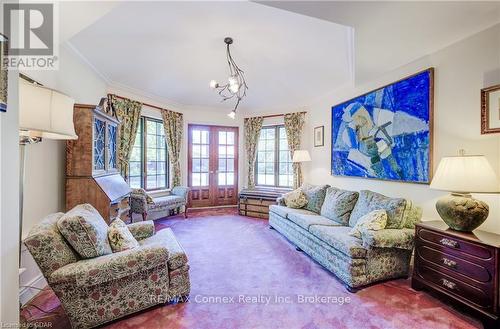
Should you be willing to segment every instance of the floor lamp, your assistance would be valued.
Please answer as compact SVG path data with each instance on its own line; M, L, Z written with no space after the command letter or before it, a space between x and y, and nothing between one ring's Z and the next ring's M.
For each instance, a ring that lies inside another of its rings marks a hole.
M299 164L303 162L307 162L311 161L311 158L308 151L306 150L295 150L293 154L292 163L296 163ZM300 187L302 184L302 177L301 170L298 179L298 186L296 187Z
M40 142L44 139L66 140L78 138L74 130L73 115L74 100L64 94L37 84L28 82L20 79L19 86L19 119L20 169L19 192L19 267L21 267L21 256L24 198L25 165L26 161L26 147L31 144L35 144Z

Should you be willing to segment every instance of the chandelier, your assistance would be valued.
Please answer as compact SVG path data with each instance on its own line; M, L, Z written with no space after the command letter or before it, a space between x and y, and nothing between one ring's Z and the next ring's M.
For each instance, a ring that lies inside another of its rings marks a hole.
M228 82L225 84L220 84L215 80L210 80L210 87L213 89L218 91L218 93L222 98L222 102L232 99L236 99L235 108L227 115L233 119L235 118L237 108L242 98L246 96L246 92L248 88L244 75L244 71L240 69L233 59L230 52L230 46L233 42L233 39L230 37L225 37L224 41L226 45L226 55L227 61L229 68L229 73Z

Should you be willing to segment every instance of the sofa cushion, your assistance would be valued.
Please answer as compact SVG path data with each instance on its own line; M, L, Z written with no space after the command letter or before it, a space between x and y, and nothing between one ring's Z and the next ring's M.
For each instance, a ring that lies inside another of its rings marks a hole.
M129 230L126 224L120 219L116 219L109 225L108 232L108 239L112 248L113 252L118 252L126 250L135 248L139 246L139 244L132 234Z
M357 192L338 189L334 187L330 187L326 189L326 193L325 197L320 213L323 216L343 225L348 225L349 219L352 211L358 199L359 193Z
M308 202L304 209L314 212L319 214L325 198L326 190L330 185L324 185L316 186L308 184L304 184L301 188L305 194L307 198Z
M349 235L351 228L344 226L311 225L309 228L309 232L335 249L352 258L366 258L367 250L362 245L362 240Z
M178 242L171 229L167 228L159 231L154 235L148 238L138 241L141 246L155 247L153 246L163 247L168 250L168 266L170 270L174 270L180 268L188 263L188 259L186 253L182 247Z
M174 195L167 195L165 196L154 197L153 199L154 203L149 205L149 210L158 210L165 207L166 208L177 205L180 206L185 204L185 200L183 197Z
M380 210L375 210L363 216L358 220L356 224L348 234L357 238L362 238L361 234L361 230L369 230L376 231L381 230L385 228L387 223L387 212L382 209L378 209Z
M284 218L288 218L289 214L293 213L296 214L300 214L317 215L316 213L303 209L299 209L289 208L285 206L274 205L270 205L269 208L270 212L272 212Z
M283 199L285 203L286 206L292 208L302 208L306 205L307 205L308 201L307 197L300 187L299 189L294 190L283 195Z
M65 214L58 220L57 225L60 232L74 249L78 252L81 257L86 258L92 258L112 253L108 238L108 226L97 210L91 204L82 204L76 206Z
M290 213L288 215L288 219L306 230L308 230L311 225L318 225L337 226L341 224L334 222L327 218L316 214L310 215L312 214Z
M361 217L374 210L385 209L388 217L386 228L402 228L405 223L403 221L403 216L406 205L406 200L401 198L391 198L375 192L366 190L360 191L358 200L351 214L349 221L349 226L353 227Z

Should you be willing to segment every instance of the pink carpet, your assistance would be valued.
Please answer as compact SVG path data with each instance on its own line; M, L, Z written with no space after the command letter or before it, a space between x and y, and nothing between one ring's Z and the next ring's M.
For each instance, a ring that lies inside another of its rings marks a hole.
M334 276L303 253L299 252L283 237L278 232L269 229L266 220L238 216L234 210L193 211L187 221L178 216L156 221L157 230L170 226L188 254L192 287L190 302L156 307L110 324L105 328L142 328L146 329L165 328L355 328L481 328L480 323L458 312L425 293L412 290L409 285L409 280L399 280L378 284L354 294L348 293ZM54 308L55 315L48 317L53 324L53 328L67 328L69 324L57 299L49 289L30 302L46 310ZM326 297L323 302L299 300L302 295L311 298L318 296ZM42 315L39 311L31 315L24 311L22 315L34 321ZM217 303L209 303L207 298L217 298Z

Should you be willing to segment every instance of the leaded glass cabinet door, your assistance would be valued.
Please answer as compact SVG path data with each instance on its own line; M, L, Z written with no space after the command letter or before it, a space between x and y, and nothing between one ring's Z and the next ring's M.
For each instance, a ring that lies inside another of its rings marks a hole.
M106 169L106 122L96 117L95 116L93 123L93 172L104 172Z
M116 125L111 123L107 123L107 132L108 146L107 167L107 171L116 171L117 169L117 127Z

